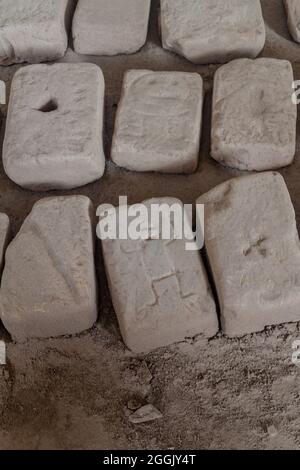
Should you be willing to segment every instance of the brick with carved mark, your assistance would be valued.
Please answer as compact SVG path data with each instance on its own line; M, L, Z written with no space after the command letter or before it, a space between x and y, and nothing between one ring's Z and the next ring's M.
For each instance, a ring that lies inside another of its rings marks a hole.
M263 330L266 326L300 321L300 247L294 211L288 190L281 175L273 171L254 175L232 179L218 186L199 198L197 202L205 205L205 244L217 291L221 310L221 322L224 333L230 336L239 336Z
M195 73L175 72L155 72L148 70L130 70L125 76L123 85L122 94L116 117L111 156L113 161L118 165L134 171L152 171L168 173L191 173L195 171L198 165L202 118L203 94L203 82L201 76Z
M300 43L300 4L299 0L284 0L284 2L287 14L288 20L288 26L291 34L293 38L296 42Z

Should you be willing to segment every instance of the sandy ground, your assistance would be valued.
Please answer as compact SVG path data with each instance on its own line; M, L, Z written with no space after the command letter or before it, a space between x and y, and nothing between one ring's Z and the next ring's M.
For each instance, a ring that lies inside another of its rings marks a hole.
M200 338L157 351L145 356L136 356L125 349L121 340L114 312L110 300L102 266L101 251L98 246L97 262L100 284L101 301L98 324L90 331L78 336L16 344L11 342L3 329L0 335L8 341L8 365L0 368L0 449L181 449L185 448L204 449L268 449L281 448L296 449L300 447L300 369L291 363L292 342L300 337L299 325L289 325L268 329L262 333L231 341L221 335L207 342ZM209 140L212 79L216 66L195 66L184 59L161 50L158 33L158 1L154 0L148 42L139 54L112 58L78 57L70 48L64 60L71 62L90 61L100 65L106 78L106 150L109 155L114 119L124 72L132 68L142 69L198 71L205 80L206 95L204 115L204 126L199 169L193 176L176 176L132 173L117 168L108 161L106 176L98 182L65 194L84 194L90 196L96 206L104 202L118 204L118 195L128 195L130 204L155 196L176 196L186 203L194 202L197 197L219 183L241 173L221 167L209 157ZM300 79L300 46L292 42L287 29L285 14L281 0L262 0L264 15L268 31L264 56L288 59L292 61L296 79ZM1 167L0 172L0 209L11 217L14 235L35 201L50 194L26 192L7 179ZM127 402L135 398L141 403L153 403L163 414L163 419L148 424L134 425L129 422ZM300 228L300 169L299 152L300 138L298 138L296 162L281 172L291 192ZM0 78L9 84L17 66L0 68ZM1 110L5 117L6 106Z

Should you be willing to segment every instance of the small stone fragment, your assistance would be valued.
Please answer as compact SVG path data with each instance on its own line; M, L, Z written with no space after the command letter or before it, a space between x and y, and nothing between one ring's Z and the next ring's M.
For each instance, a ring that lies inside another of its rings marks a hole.
M73 21L73 38L75 51L80 54L97 55L131 54L139 50L145 44L147 35L151 0L79 0L75 13Z
M8 65L15 63L27 62L34 63L43 62L57 59L64 56L68 45L68 33L74 1L72 0L0 0L0 65Z
M134 424L140 424L152 421L159 419L161 419L163 416L160 411L156 409L153 405L149 404L146 405L140 408L135 412L129 416L129 421Z
M300 246L294 210L287 187L281 175L274 172L269 172L232 179L218 186L199 198L197 202L205 204L205 244L217 291L221 310L221 323L223 332L230 337L239 336L261 331L267 326L300 321Z
M288 19L288 26L291 34L293 38L296 42L300 43L300 4L299 0L284 0L284 3L286 8Z
M172 0L161 0L161 30L163 47L185 57L196 64L223 63L239 57L256 57L264 47L266 35L260 0L232 0L228 1L220 0Z
M51 65L32 65L22 68L15 74L12 84L3 150L3 162L6 173L18 185L30 190L72 189L97 180L103 175L105 168L105 158L103 150L103 137L104 79L100 68L92 64L65 64L58 63Z
M34 337L51 337L79 333L93 326L97 319L97 305L96 282L94 259L94 237L92 221L92 205L90 200L83 196L71 196L69 197L45 198L36 203L17 235L7 248L0 292L0 317L4 325L13 338L21 341Z
M211 153L213 158L224 165L242 170L254 170L259 171L275 169L286 166L292 163L295 155L296 145L296 131L297 107L292 101L293 69L289 61L266 58L254 59L238 59L219 68L215 75L213 97L212 130L211 139L212 144Z
M195 171L198 165L202 118L203 96L203 81L199 74L180 72L155 72L144 70L132 70L126 73L124 80L121 100L118 108L112 145L112 161L118 165L134 171L152 171L168 173L191 173Z

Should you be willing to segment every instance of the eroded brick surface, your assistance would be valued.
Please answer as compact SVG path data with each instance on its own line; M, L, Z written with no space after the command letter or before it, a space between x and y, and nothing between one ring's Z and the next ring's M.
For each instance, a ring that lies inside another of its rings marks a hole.
M258 171L275 169L289 165L293 162L296 149L296 131L297 107L292 100L293 69L290 62L283 60L261 58L256 60L244 59L238 59L219 68L215 74L214 83L211 140L211 154L214 159L227 166L243 170L254 170Z
M256 57L263 49L266 35L264 21L262 15L260 0L232 0L228 1L220 0L189 0L187 4L185 0L161 0L161 27L163 47L184 56L192 62L204 64L215 63L223 63L238 57Z
M0 0L0 65L10 65L11 63L26 62L35 63L45 61L54 60L64 56L68 43L68 28L73 7L73 0Z
M205 204L205 244L220 302L222 330L229 336L239 336L263 330L265 326L300 321L300 248L294 210L287 187L281 175L274 171L232 179L222 184L200 197L197 202Z
M21 340L33 337L48 337L73 334L90 328L97 319L96 285L94 259L94 230L91 220L93 210L90 200L83 196L71 196L69 197L45 198L36 203L15 238L7 248L5 265L0 292L0 314L2 322L14 339Z

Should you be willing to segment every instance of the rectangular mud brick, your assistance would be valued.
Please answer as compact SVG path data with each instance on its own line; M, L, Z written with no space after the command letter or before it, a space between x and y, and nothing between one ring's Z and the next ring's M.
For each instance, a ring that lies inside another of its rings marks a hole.
M7 248L5 263L0 293L0 316L4 325L15 340L23 340L34 337L52 337L78 333L91 327L97 319L96 281L94 259L94 228L92 222L93 210L91 202L86 196L71 196L69 197L45 198L36 203L17 235Z
M147 35L151 0L79 0L75 13L73 21L73 39L75 51L80 54L97 55L105 55L130 54L136 52L145 44Z
M118 108L112 145L112 161L118 165L134 171L152 171L168 173L191 173L196 170L198 163L202 118L203 96L203 81L199 74L180 72L155 72L147 70L132 70L126 73L124 80L121 100Z
M3 162L6 174L18 185L31 190L72 189L97 180L103 175L105 168L105 158L103 150L103 137L104 79L100 68L92 64L75 64L31 65L20 69L15 75L13 79L6 126L6 131L3 150Z
M261 331L267 326L300 321L300 247L294 211L288 190L281 175L274 172L269 172L232 179L218 186L199 198L197 202L205 205L205 244L217 291L221 310L221 319L222 329L226 335L233 337Z
M185 240L171 238L170 240L154 239L139 240L103 240L102 243L107 277L113 303L125 344L136 353L145 352L183 340L187 337L193 337L201 334L207 337L213 337L218 332L218 322L215 304L200 253L196 251L185 251ZM151 204L164 204L171 208L173 204L182 204L177 199L164 198L146 201L144 204L150 209Z
M214 159L227 166L243 170L254 170L258 171L275 169L289 165L293 162L296 148L296 131L297 107L292 101L293 69L289 61L266 58L254 59L239 59L222 66L216 72L214 82L211 144L212 142L211 154Z
M68 29L74 4L74 0L0 0L0 65L8 65L12 63L27 62L35 63L46 61L54 60L64 56L68 45Z
M300 4L299 0L284 0L284 3L286 8L288 19L288 26L291 34L293 38L296 42L300 43Z
M264 47L266 35L260 0L232 0L228 1L220 0L161 0L161 31L163 47L180 55L197 64L222 63L241 57L255 58Z

